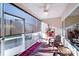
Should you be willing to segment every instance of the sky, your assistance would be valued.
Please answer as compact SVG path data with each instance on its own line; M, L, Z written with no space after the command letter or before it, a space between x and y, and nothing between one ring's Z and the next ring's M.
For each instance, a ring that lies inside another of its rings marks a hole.
M27 23L34 24L35 24L37 20L35 18L28 14L17 8L7 3L5 3L4 7L4 11L5 11L14 15L16 15L25 19ZM7 17L6 16L6 18L7 18ZM11 16L11 18L12 18L12 17Z

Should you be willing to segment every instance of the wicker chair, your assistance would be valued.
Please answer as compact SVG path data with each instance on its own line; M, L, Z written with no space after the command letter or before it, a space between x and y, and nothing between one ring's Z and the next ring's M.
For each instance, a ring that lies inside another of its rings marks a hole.
M55 38L53 46L58 47L61 42L61 36L59 35L58 34Z

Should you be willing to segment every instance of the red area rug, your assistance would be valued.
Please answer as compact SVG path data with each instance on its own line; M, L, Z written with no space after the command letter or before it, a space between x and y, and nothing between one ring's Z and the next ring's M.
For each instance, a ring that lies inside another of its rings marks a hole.
M38 42L36 43L26 50L19 55L20 56L28 56L38 47L42 44L42 42Z

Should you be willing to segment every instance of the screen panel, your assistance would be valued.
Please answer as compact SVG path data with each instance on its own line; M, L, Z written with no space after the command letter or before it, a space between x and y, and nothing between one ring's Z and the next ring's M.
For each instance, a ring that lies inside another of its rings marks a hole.
M23 28L24 24L24 20L18 17L12 16L13 15L4 14L5 24L4 23L5 29L5 36L9 36L14 35L22 34L24 29Z

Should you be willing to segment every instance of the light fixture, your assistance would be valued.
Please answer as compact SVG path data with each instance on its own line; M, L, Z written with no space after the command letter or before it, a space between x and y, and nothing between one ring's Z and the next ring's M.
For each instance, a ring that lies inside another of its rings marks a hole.
M47 15L48 15L48 12L49 6L50 5L46 4L44 6L44 14Z
M47 15L48 15L48 10L44 10L44 14Z

